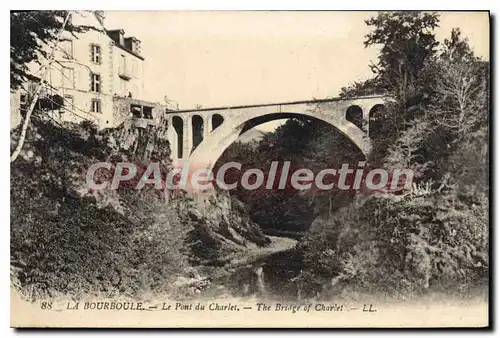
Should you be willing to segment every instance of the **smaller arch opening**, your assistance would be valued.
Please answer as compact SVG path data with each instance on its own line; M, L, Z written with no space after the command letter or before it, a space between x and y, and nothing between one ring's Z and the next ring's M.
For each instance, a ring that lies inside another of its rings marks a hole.
M358 128L363 129L363 112L362 108L356 105L351 105L347 110L345 116L346 120L356 125Z
M192 138L193 136L192 143L193 141L192 152L203 140L204 121L202 117L198 115L193 115L192 118Z
M182 157L183 159L183 131L184 127L182 118L178 116L173 116L172 119L172 124L177 135L177 158L181 159ZM172 149L173 153L176 150Z
M370 109L369 116L369 137L373 137L379 130L380 132L384 119L385 111L384 113L385 106L382 104L377 104Z
M222 115L218 114L214 114L211 119L212 121L212 131L219 127L224 121L224 119Z

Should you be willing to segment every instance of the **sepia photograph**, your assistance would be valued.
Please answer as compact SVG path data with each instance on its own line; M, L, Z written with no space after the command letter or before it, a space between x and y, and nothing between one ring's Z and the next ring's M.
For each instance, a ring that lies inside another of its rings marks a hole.
M491 201L490 124L490 11L342 11L10 10L10 326L17 328L87 327L160 328L490 328L490 205Z

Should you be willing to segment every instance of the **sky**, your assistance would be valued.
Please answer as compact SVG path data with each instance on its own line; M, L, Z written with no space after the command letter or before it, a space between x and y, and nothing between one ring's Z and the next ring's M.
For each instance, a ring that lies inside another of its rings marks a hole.
M377 13L371 12L288 12L174 11L107 11L105 25L109 29L124 28L126 36L135 36L141 40L141 54L145 57L144 86L145 90L144 99L163 102L165 97L178 103L181 110L198 106L211 107L306 100L336 96L342 86L371 77L371 72L368 66L377 56L377 48L364 48L363 41L369 29L363 21ZM436 32L438 39L442 41L453 27L460 27L477 54L488 60L489 52L489 30L487 13L445 12L441 14L440 27Z

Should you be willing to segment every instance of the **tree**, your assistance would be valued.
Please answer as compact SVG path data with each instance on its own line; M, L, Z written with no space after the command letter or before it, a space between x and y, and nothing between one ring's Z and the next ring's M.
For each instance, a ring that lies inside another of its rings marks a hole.
M355 82L346 87L342 87L338 97L344 97L346 98L360 96L364 96L381 94L385 94L386 90L381 85L380 81L376 78L371 78L364 81Z
M53 61L55 49L64 31L69 31L73 34L83 32L89 30L91 26L76 26L71 23L71 11L39 11L35 12L11 12L11 90L21 87L22 83L27 80L34 79L33 75L28 72L28 64L33 61L41 64L40 57L41 56L47 59L42 77L39 82L33 95L25 116L18 143L10 158L11 162L15 161L20 153L23 147L30 118L35 106L39 101L39 96L46 77ZM49 44L49 53L44 47ZM95 13L96 16L99 20L99 15Z
M57 35L62 26L64 20L70 11L11 11L10 15L11 25L10 51L11 81L10 86L11 90L20 88L22 84L28 80L39 80L31 74L30 75L27 65L32 62L36 62L41 65L44 58L48 58L50 52L45 47L52 44L57 39ZM64 30L74 34L85 32L93 28L89 26L75 25L70 21L65 25Z
M375 77L362 82L357 82L341 89L340 97L375 94L388 94L393 99L385 103L385 109L378 111L370 116L370 136L373 147L370 162L382 164L391 146L397 139L410 125L410 121L422 115L425 111L432 95L431 86L434 80L433 66L438 44L435 38L434 29L438 26L439 16L435 13L397 11L399 12L381 12L376 16L364 21L373 30L365 36L364 47L379 47L378 60L370 66Z
M364 43L365 47L382 44L377 63L370 66L382 87L387 89L396 99L405 103L420 91L426 84L426 79L422 79L422 71L425 67L427 62L435 55L438 44L433 31L438 25L439 17L437 13L415 12L380 12L378 16L365 21L367 25L373 27L373 31L366 35Z
M426 149L426 157L435 163L433 177L439 177L450 174L453 180L461 185L466 182L477 186L471 190L482 190L487 181L488 145L488 131L489 63L475 56L466 38L463 38L459 29L453 29L449 38L445 39L439 56L436 60L434 67L435 80L431 87L433 94L431 102L426 113L426 118L430 126L428 137L423 144L423 149Z
M433 113L434 121L444 129L448 129L461 136L465 136L477 128L478 124L487 120L488 89L488 64L475 57L466 39L462 38L460 29L453 29L450 38L444 40L444 47L438 62L436 81L433 87L436 95L431 106Z
M414 125L403 132L393 145L390 148L386 157L386 161L385 166L391 169L404 168L409 168L413 170L416 175L424 171L428 164L426 159L422 152L422 144L427 137L430 129L430 125L428 121L422 119L417 121Z

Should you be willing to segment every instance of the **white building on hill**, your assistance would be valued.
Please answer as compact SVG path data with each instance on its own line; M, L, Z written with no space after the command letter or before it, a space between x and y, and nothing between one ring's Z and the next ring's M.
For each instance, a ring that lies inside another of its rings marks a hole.
M51 64L42 96L50 99L52 103L55 94L65 105L49 112L63 121L75 121L90 120L98 124L99 128L114 127L130 116L152 118L153 110L155 114L161 113L162 108L155 104L139 100L143 94L144 86L143 75L145 58L141 55L140 40L135 37L126 36L122 29L108 30L101 16L89 11L80 11L73 14L71 18L73 24L91 26L96 28L74 36L68 32L64 32L63 37L56 47L54 60ZM21 109L26 108L26 100L33 91L36 85L32 83L25 86L25 90L11 95L11 110L16 110L16 101L20 101ZM43 71L38 64L34 64L29 67L33 75L41 77ZM19 123L19 117L13 116L11 120L11 128Z

